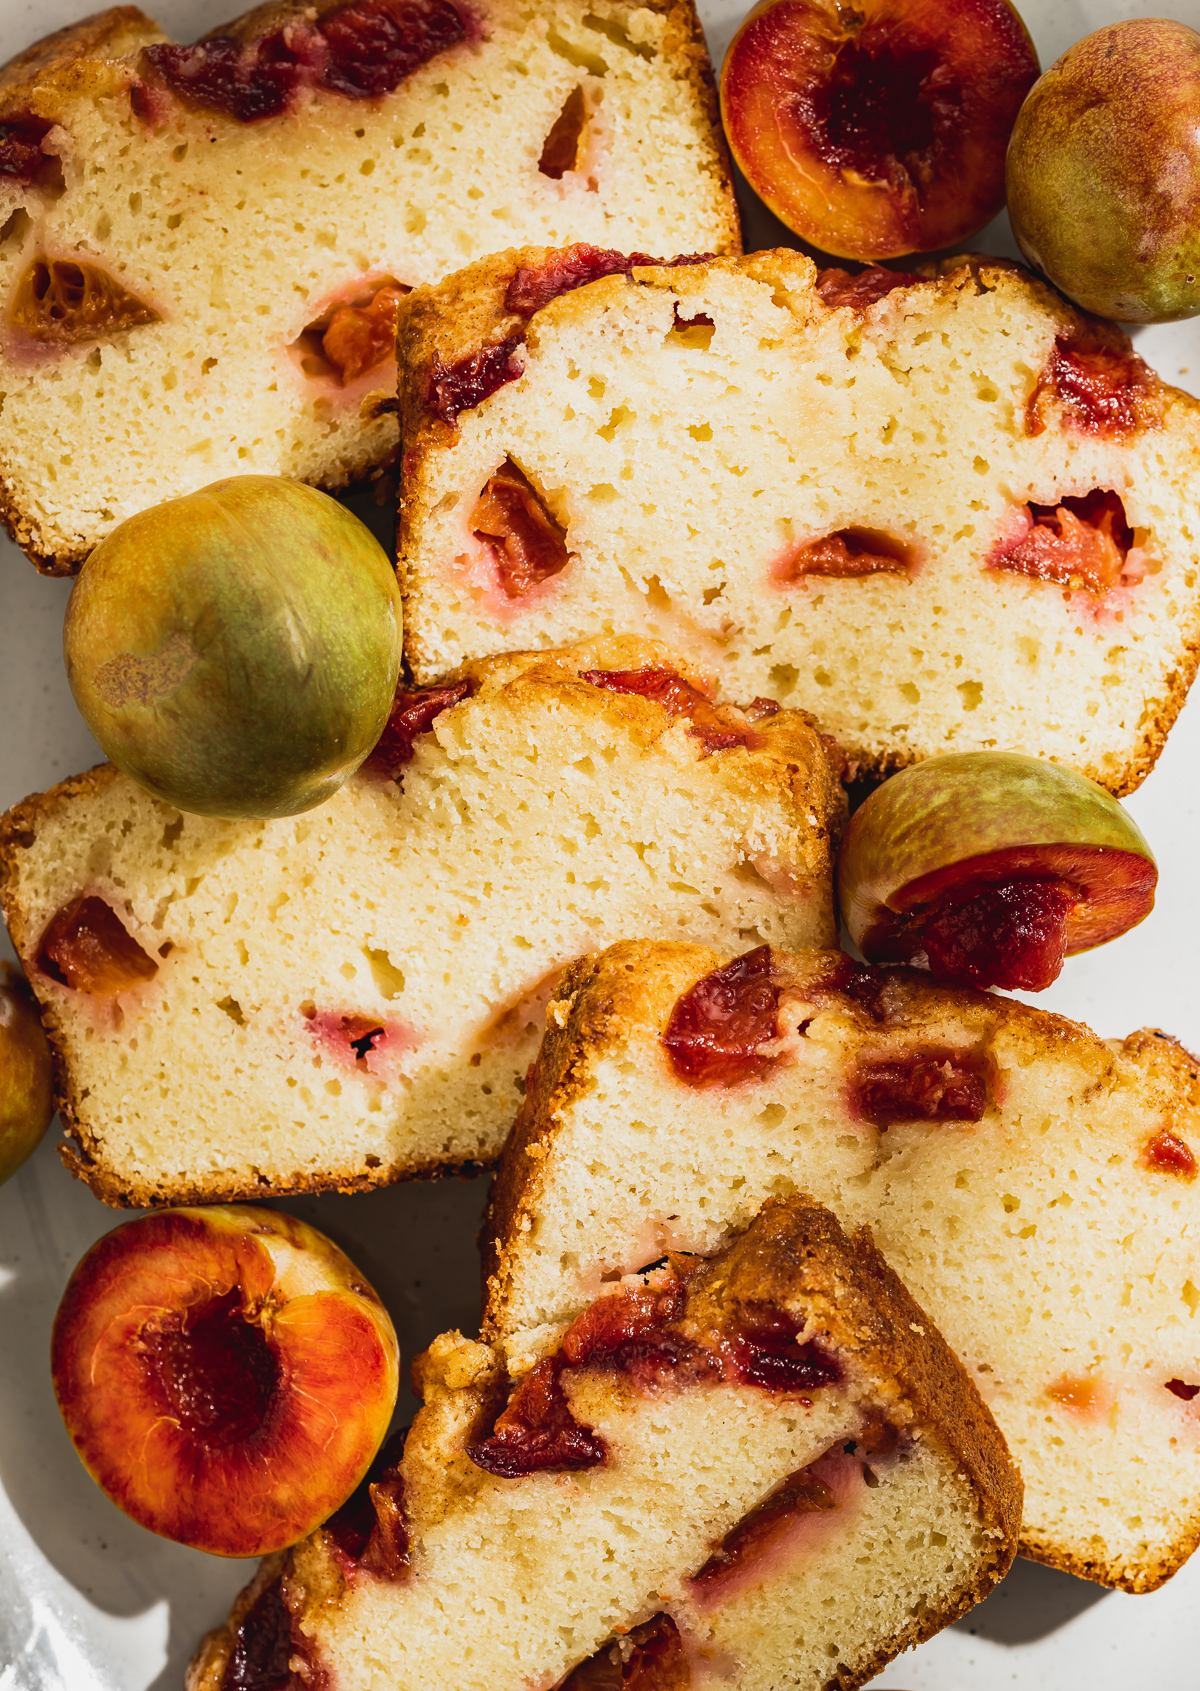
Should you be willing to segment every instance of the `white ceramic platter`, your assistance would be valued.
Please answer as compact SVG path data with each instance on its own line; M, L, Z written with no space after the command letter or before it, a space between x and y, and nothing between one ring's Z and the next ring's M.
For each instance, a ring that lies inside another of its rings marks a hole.
M71 1270L86 1248L118 1220L60 1168L52 1132L38 1154L0 1193L0 1691L181 1691L184 1667L202 1632L222 1619L253 1565L226 1562L164 1542L127 1521L95 1488L76 1459L56 1410L47 1367L51 1319ZM1094 1691L1127 1691L1129 1685L1200 1686L1196 1644L1200 1555L1159 1593L1133 1598L1019 1561L999 1591L960 1623L888 1669L876 1683L880 1691L1055 1691L1076 1682ZM1200 995L1196 984L1200 940L1200 701L1187 706L1156 769L1129 806L1158 854L1161 872L1157 910L1118 945L1072 961L1040 1003L1087 1022L1106 1037L1157 1024L1200 1049ZM474 1240L484 1183L450 1181L359 1196L296 1200L286 1206L328 1231L362 1267L389 1303L408 1360L440 1330L476 1325L479 1283ZM62 670L59 632L69 584L40 578L11 544L0 539L0 807L95 762L100 755L74 711ZM1022 9L1045 66L1076 39L1105 22L1137 14L1129 0L1027 0ZM0 0L0 59L87 11L87 0ZM1200 319L1138 334L1138 348L1167 379L1200 392ZM237 10L236 0L167 0L151 9L176 39L193 39ZM700 0L717 63L743 12L742 0ZM747 218L746 246L793 243L762 209ZM978 249L1017 256L1003 217L970 244ZM1200 0L1174 0L1174 15L1200 28ZM398 1408L399 1425L412 1413L407 1399Z

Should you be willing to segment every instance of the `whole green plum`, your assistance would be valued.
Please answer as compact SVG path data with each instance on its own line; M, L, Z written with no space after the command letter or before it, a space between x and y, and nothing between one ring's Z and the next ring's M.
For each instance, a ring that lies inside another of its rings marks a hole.
M184 811L220 817L270 818L305 811L329 798L371 751L388 719L400 669L402 620L399 590L388 557L366 527L334 499L301 483L273 477L233 477L130 517L97 547L84 565L69 602L63 634L69 684L85 721L111 761L156 796Z
M1007 155L1006 181L1009 215L1021 250L1071 301L1096 314L1121 321L1165 322L1200 313L1200 33L1182 23L1162 18L1139 18L1103 27L1071 47L1033 86L1016 120Z
M9 1179L37 1147L54 1113L52 1062L47 1041L27 987L10 965L0 965L0 1185Z

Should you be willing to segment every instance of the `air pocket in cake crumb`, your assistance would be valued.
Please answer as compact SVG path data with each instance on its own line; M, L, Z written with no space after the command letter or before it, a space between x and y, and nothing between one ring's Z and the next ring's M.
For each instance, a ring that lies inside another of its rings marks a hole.
M493 1010L473 1038L472 1047L477 1051L516 1045L524 1041L531 1032L540 1031L544 1024L547 1005L566 972L567 964L563 961L525 984Z

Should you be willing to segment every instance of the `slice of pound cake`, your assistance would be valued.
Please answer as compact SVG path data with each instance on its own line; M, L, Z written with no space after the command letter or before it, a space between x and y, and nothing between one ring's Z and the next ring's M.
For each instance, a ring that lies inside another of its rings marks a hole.
M996 996L935 988L913 970L871 971L833 951L782 955L763 947L727 961L695 946L628 942L573 967L548 1010L547 1032L523 1113L500 1168L485 1242L490 1278L484 1333L518 1360L590 1301L601 1282L677 1251L711 1252L769 1196L801 1189L829 1206L847 1226L869 1225L876 1243L960 1356L1000 1425L1025 1478L1023 1554L1128 1591L1149 1591L1171 1576L1200 1542L1200 1186L1200 1065L1167 1036L1147 1031L1110 1045L1066 1019Z
M435 689L401 694L373 761L322 807L279 822L218 821L177 813L107 766L18 805L0 827L0 901L58 1053L63 1114L79 1142L71 1163L106 1200L140 1205L320 1188L369 1186L497 1155L512 1117L553 986L568 961L639 929L721 945L830 943L836 931L831 888L831 835L840 828L845 800L808 717L760 703L742 710L710 703L700 677L654 645L623 637L547 654L508 655L470 665Z
M520 251L494 257L407 298L400 312L403 477L400 546L410 660L419 679L499 647L558 643L604 627L656 632L715 669L738 696L764 695L811 710L863 768L878 772L936 753L1003 747L1068 762L1118 794L1134 789L1151 766L1192 680L1200 644L1200 404L1156 378L1117 329L1083 316L1031 275L998 259L951 259L929 276L823 271L790 250L674 267L646 267L576 247L570 254ZM524 568L524 535L537 527L557 542Z
M0 514L39 568L69 571L124 517L232 473L278 473L336 489L388 461L396 452L394 320L401 295L513 240L590 240L658 253L739 250L739 235L706 52L691 0L366 0L273 0L190 46L173 45L136 7L117 7L45 39L0 71L0 397Z
M968 1610L1009 1568L1020 1512L1020 1483L994 1422L936 1330L862 1234L848 1240L829 1213L799 1198L769 1206L715 1260L686 1259L608 1287L565 1329L548 1336L530 1371L512 1382L495 1348L443 1335L414 1369L424 1401L398 1460L312 1538L270 1563L193 1664L188 1691L231 1691L246 1684L245 1663L272 1653L291 1685L333 1685L339 1690L528 1691L529 1687L679 1691L711 1685L750 1691L854 1691L902 1651Z

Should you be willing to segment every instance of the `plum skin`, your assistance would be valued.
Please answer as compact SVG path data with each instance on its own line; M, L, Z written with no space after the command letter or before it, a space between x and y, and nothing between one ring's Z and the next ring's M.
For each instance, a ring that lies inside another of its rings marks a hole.
M6 963L0 973L0 1185L9 1179L36 1149L52 1119L55 1107L51 1051L31 996L20 977Z
M899 773L876 789L852 817L842 843L837 869L839 903L848 931L869 961L897 961L896 943L904 937L905 921L960 885L965 899L980 887L1008 880L1080 879L1080 903L1066 919L1065 949L1068 956L1114 939L1149 913L1156 876L1153 854L1133 820L1111 795L1075 770L1012 752L977 752L931 758Z
M126 519L87 559L73 590L64 624L64 654L71 691L87 725L113 764L156 796L182 810L210 816L265 818L295 814L327 800L368 755L387 722L399 674L402 624L399 590L387 555L363 524L330 496L280 477L244 476L224 480Z
M1121 321L1166 323L1200 313L1200 34L1183 23L1161 18L1137 18L1102 28L1071 47L1035 84L1018 116L1009 145L1006 174L1009 211L1014 232L1024 255L1076 304L1100 316Z
M71 1277L55 1320L50 1353L54 1388L72 1443L89 1474L119 1508L154 1533L214 1554L235 1557L267 1554L299 1541L342 1505L362 1479L385 1436L399 1387L399 1356L393 1325L378 1297L343 1253L319 1231L285 1214L245 1205L165 1210L122 1224L91 1247ZM194 1339L216 1324L216 1343L196 1359Z

